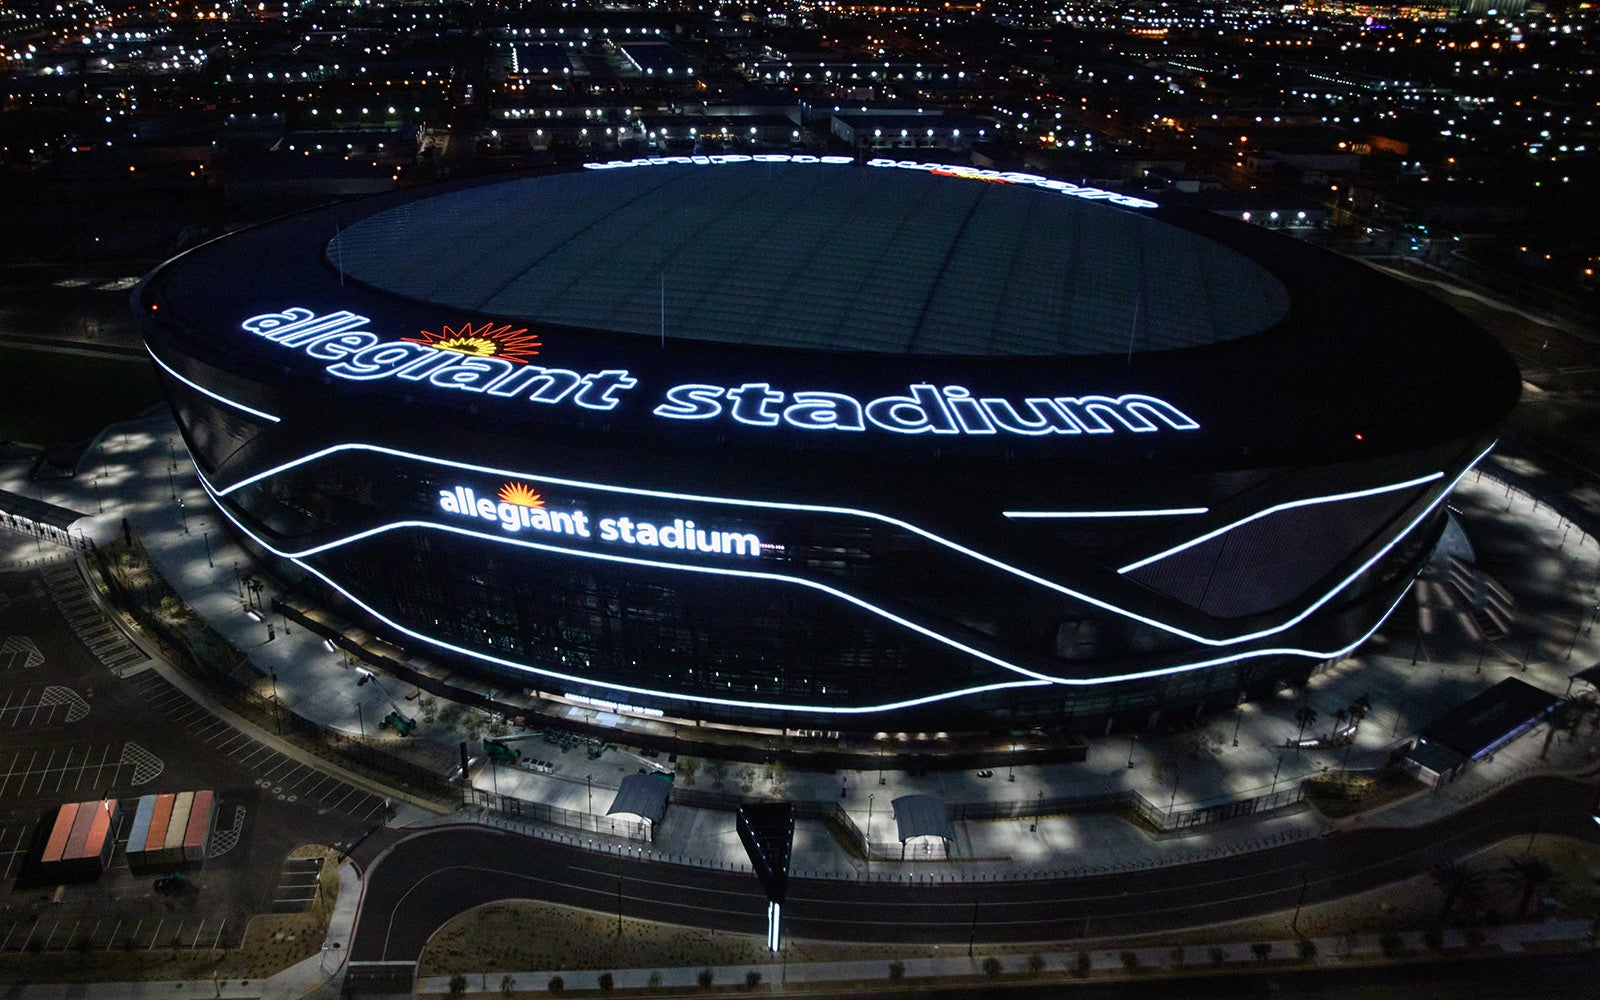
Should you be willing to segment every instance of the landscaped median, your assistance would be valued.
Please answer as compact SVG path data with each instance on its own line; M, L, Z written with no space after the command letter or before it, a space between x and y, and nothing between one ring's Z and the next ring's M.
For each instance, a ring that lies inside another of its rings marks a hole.
M1593 949L1600 918L1600 903L1591 891L1594 870L1600 869L1600 847L1574 838L1541 837L1530 852L1528 838L1512 838L1415 878L1344 898L1225 925L1124 940L992 944L928 946L864 945L800 940L786 941L781 957L766 953L762 936L706 931L532 901L501 901L461 914L434 934L419 963L418 991L427 993L473 993L546 995L577 991L651 992L666 989L779 990L785 985L847 989L854 985L916 984L920 980L1021 983L1030 979L1067 982L1130 978L1187 977L1262 968L1328 967L1437 961L1528 951ZM1462 886L1452 876L1457 868L1466 875Z

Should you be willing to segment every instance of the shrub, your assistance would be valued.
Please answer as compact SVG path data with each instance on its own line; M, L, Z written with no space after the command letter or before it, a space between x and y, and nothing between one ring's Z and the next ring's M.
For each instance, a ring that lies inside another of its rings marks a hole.
M745 989L754 991L760 985L762 978L762 973L756 969L747 970L745 977Z
M1081 978L1087 977L1092 970L1092 957L1087 951L1080 951L1077 955L1075 965L1075 972Z
M611 991L614 987L614 980L612 972L604 972L599 975L598 980L599 988L603 991Z
M1185 949L1182 947L1174 947L1171 951L1169 957L1170 964L1175 968L1181 968L1185 963Z
M1301 938L1297 943L1297 949L1300 958L1305 961L1312 961L1317 955L1318 949L1315 941L1309 938Z
M1444 945L1443 933L1441 928L1437 927L1429 927L1423 931L1423 943L1429 950L1438 951L1443 949Z
M1209 958L1213 964L1222 964L1226 959L1226 953L1224 949L1218 946L1214 946L1209 949Z
M662 974L658 971L653 971L649 974L648 981L648 986L652 988L657 988L661 986L662 980Z
M897 959L890 962L888 968L888 976L891 981L897 982L903 979L905 974L905 966L902 960Z
M1038 953L1030 953L1027 960L1027 967L1030 974L1037 975L1043 972L1046 966L1046 960Z
M711 987L714 981L714 972L709 968L704 968L698 973L697 982L702 989L707 989Z
M1271 956L1272 948L1271 943L1263 942L1251 945L1251 951L1258 961L1266 962Z
M1131 972L1136 971L1140 965L1140 960L1137 952L1130 950L1125 950L1120 953L1120 960L1125 970Z
M985 958L982 964L982 969L985 975L992 979L997 978L1002 974L1003 970L1002 964L996 957L990 956Z
M564 980L561 976L554 976L549 980L547 988L549 992L558 994L563 992L565 987Z

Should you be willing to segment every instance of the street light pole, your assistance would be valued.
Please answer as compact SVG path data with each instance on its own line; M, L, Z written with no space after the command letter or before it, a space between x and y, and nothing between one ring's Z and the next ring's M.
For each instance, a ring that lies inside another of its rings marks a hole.
M969 934L969 948L968 950L969 958L973 957L974 951L975 935L976 925L978 917L979 901L975 899L973 905L973 910L971 924L971 928Z
M203 531L203 539L209 568L214 568L214 563L211 551L209 545L209 529Z
M1281 767L1283 757L1281 753L1278 755L1271 787L1269 791L1269 798L1275 793L1276 785Z
M870 839L875 793L869 795L869 807L865 837L864 851L866 870L870 876L871 848L871 839Z
M586 775L587 797L587 811L592 815L593 811L592 806L592 774Z
M1291 922L1291 930L1298 933L1297 927L1299 914L1304 902L1308 886L1308 877L1302 873L1302 886Z
M1131 733L1129 750L1128 754L1127 767L1131 769L1135 766L1134 761L1134 750L1137 740L1137 733Z

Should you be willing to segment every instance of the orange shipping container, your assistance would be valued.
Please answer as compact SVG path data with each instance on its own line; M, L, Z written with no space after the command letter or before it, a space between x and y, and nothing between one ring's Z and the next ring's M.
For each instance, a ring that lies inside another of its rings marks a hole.
M196 791L183 844L184 859L191 861L203 861L212 818L213 806L213 793L208 790Z
M108 799L93 803L85 803L84 807L91 809L91 821L87 838L79 854L72 856L77 859L98 857L103 853L110 830L111 820L118 802Z
M145 851L158 851L162 849L170 821L174 803L176 798L175 794L167 793L158 796L144 847Z
M70 803L60 806L42 858L46 864L61 861L79 807L77 803Z
M94 803L80 803L61 860L68 861L83 857L83 850L88 838L95 815Z

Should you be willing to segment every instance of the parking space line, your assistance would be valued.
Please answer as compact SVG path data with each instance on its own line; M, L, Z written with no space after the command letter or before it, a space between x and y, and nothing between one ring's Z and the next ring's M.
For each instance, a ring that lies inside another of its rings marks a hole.
M53 762L54 751L52 748L44 768L39 772L40 776L37 792L42 794L43 786L50 769L50 763Z
M214 744L213 745L219 750L227 751L230 746L240 741L248 738L244 733L231 730L228 738Z
M213 719L211 724L201 729L193 730L194 735L198 738L204 740L208 740L220 730L224 730L228 729L228 725L224 721Z
M347 786L346 794L333 804L332 808L340 808L345 800L352 794L356 793L357 789Z
M12 760L8 766L8 769L4 779L0 781L0 798L5 794L5 789L14 770L15 761L20 755L20 749L14 755Z
M265 775L270 778L276 783L280 783L286 779L276 776L285 768L289 768L288 774L292 774L294 769L301 765L294 759L286 756L281 764L276 765L272 770Z
M154 707L160 710L164 711L166 706L185 697L181 692L174 689L170 689L165 693L151 700Z
M264 753L272 752L270 748L264 744L257 744L256 749L247 756L243 757L236 757L240 762L250 766L250 762L257 757Z
M309 796L324 784L332 778L319 772L313 771L312 776L319 779L316 783L304 790L303 795Z
M372 803L368 809L357 818L358 822L364 822L376 812L383 808L383 800L372 797Z
M318 772L313 768L305 764L305 774L298 777L294 785L290 786L290 791L298 791L300 787L313 778L318 776Z

